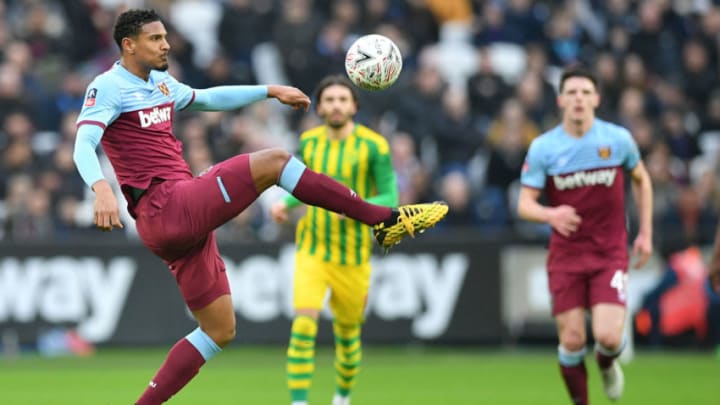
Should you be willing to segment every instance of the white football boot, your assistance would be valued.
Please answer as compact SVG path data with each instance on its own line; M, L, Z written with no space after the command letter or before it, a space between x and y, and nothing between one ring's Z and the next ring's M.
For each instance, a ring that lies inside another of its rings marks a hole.
M624 387L624 375L618 361L614 360L612 366L605 370L600 370L603 382L604 390L608 398L613 401L616 401L620 399L623 393Z

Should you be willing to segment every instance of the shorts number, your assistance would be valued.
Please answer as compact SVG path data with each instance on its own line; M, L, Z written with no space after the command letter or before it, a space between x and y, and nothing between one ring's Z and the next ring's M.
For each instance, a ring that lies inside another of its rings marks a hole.
M617 290L618 296L620 299L624 301L626 296L626 291L628 279L628 275L621 270L617 270L614 274L610 282L610 287Z

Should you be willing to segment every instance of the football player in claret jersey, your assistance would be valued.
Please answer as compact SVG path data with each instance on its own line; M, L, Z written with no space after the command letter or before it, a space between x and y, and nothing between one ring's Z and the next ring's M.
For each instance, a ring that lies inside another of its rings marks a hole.
M107 180L103 177L95 150L100 142L113 167L142 242L166 263L176 280L182 296L200 326L173 345L163 364L136 403L140 405L162 404L189 382L204 364L235 337L235 317L224 265L219 254L213 230L238 215L267 188L277 184L305 203L322 207L373 226L374 236L383 247L388 248L406 236L423 230L440 220L448 210L443 203L422 204L394 209L366 202L345 186L329 177L307 169L303 163L283 150L271 149L236 156L215 165L200 176L194 178L182 156L182 144L173 136L172 121L176 111L183 109L205 111L231 110L267 98L274 98L294 108L309 109L310 98L294 87L273 85L247 86L225 86L197 90L180 83L167 73L169 46L165 28L158 15L153 10L129 10L120 15L114 27L113 36L121 51L120 59L109 70L95 78L88 87L83 108L79 116L74 157L79 173L95 193L94 213L96 226L107 231L122 226L119 217L118 202Z
M623 333L627 289L628 245L624 204L625 173L628 173L639 217L639 232L633 243L634 267L641 268L652 253L652 190L650 180L632 136L626 129L594 117L600 98L595 77L584 69L572 68L562 74L559 87L558 104L562 111L562 124L536 138L531 144L522 170L518 212L521 217L529 220L548 223L552 228L547 265L552 306L559 337L559 360L562 376L574 405L588 404L587 375L584 360L586 339L585 312L590 310L596 356L607 396L614 401L621 397L625 379L616 359L624 348ZM541 205L538 200L544 190L549 205Z
M351 390L359 370L361 355L361 328L371 275L370 260L372 248L370 229L355 220L340 216L322 208L310 207L297 225L293 302L295 316L292 326L287 361L288 385L293 405L306 405L314 366L314 349L319 314L328 290L330 294L329 305L333 314L333 329L336 347L335 355L336 389L332 405L348 405ZM398 204L398 191L388 143L383 136L353 121L358 108L356 93L351 83L342 76L330 76L321 81L315 93L315 110L325 123L301 134L298 154L308 167L336 179L355 191L367 201L390 207ZM271 215L278 223L288 220L288 208L297 207L302 203L293 195L272 205Z

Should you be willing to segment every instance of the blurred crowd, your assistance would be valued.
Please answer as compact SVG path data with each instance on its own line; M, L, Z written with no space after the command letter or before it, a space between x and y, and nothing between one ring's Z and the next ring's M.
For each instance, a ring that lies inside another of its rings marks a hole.
M366 33L379 33L392 38L403 52L404 68L398 82L385 92L361 92L358 121L386 135L391 145L402 203L441 198L452 207L442 228L465 229L488 235L506 234L523 238L543 238L549 229L517 220L514 209L520 171L528 145L536 136L558 124L559 116L555 102L557 78L563 67L581 63L598 73L603 101L598 115L632 130L655 186L655 224L658 235L678 235L700 244L711 240L720 209L717 180L720 137L720 1L692 0L245 0L0 0L0 241L69 240L91 236L93 195L75 171L72 156L76 120L88 82L119 58L111 33L116 16L126 8L153 7L164 16L171 46L171 74L195 88L230 84L287 83L311 94L316 83L327 74L344 72L344 53L354 39ZM236 154L278 145L294 152L299 132L320 123L313 113L295 112L270 100L234 112L177 114L175 135L184 142L187 161L196 174L214 163ZM277 226L268 219L267 206L282 194L272 191L217 233L220 241L272 240L293 234L291 228ZM111 233L117 238L135 238L131 220L125 214L126 231ZM106 176L114 176L105 158Z

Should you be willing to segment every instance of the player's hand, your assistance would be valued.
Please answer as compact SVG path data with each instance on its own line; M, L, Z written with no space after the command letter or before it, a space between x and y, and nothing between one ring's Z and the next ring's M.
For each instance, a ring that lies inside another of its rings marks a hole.
M294 87L277 85L268 85L268 97L276 98L278 100L282 103L290 106L294 109L302 109L307 112L311 103L310 98L300 90Z
M649 235L642 234L638 234L633 244L633 257L635 258L635 262L632 267L636 269L642 268L646 264L649 259L651 255L653 250L652 243L651 239Z
M287 205L284 201L280 201L273 204L270 209L270 214L272 219L277 223L283 223L287 222L289 218L288 214Z
M112 231L112 229L116 227L122 229L123 225L120 221L120 215L117 200L109 184L104 180L100 180L92 186L96 194L94 206L94 225L104 231Z
M574 207L567 205L561 205L551 209L549 223L560 235L567 237L578 229L581 222L581 218L577 213Z

